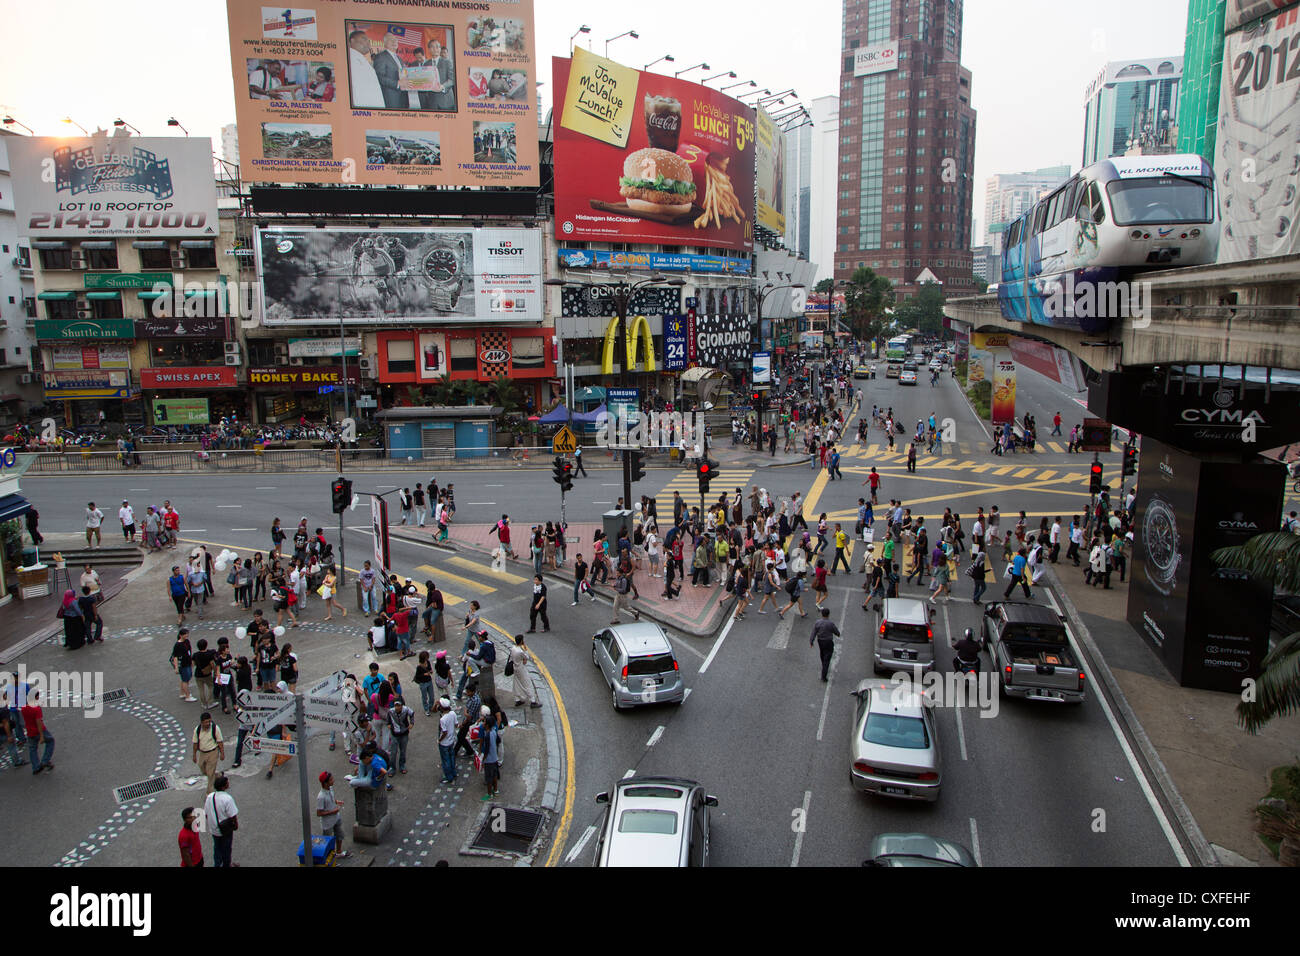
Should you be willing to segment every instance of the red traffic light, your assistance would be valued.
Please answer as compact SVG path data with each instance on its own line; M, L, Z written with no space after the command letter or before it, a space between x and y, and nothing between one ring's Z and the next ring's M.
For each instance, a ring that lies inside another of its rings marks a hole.
M1091 466L1091 473L1094 475L1101 475L1103 471L1103 466L1099 463L1093 463Z
M701 463L699 466L699 473L703 475L708 474L710 470L710 467L708 463Z

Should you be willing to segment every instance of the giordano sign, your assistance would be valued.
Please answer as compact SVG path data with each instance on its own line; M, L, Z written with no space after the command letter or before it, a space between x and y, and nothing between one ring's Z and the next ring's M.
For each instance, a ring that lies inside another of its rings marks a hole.
M627 339L626 368L630 370L635 367L635 355L640 335L644 333L645 372L656 372L653 339L647 318L643 315L628 320ZM616 317L609 324L606 331L602 359L602 375L613 375L613 360L620 319Z

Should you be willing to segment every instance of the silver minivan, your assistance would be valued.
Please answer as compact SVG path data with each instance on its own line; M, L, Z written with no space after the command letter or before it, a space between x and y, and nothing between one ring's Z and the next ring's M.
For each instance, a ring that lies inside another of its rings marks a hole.
M880 623L875 639L873 667L876 673L903 670L925 673L934 667L933 633L925 602L916 599L886 598L879 605Z
M615 710L646 704L666 702L681 704L685 698L685 688L678 663L669 640L660 626L651 622L639 622L633 624L608 626L593 636L592 661L601 671L611 689L611 703Z

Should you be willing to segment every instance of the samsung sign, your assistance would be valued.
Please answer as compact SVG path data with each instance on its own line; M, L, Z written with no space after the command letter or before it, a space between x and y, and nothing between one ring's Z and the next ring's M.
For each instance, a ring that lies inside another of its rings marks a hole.
M854 51L854 77L861 77L894 70L898 68L899 46L896 41L859 48Z

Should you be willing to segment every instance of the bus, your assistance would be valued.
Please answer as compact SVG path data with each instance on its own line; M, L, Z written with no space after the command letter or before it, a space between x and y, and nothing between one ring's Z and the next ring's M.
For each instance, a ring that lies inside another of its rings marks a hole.
M904 335L893 338L887 342L885 356L887 361L886 378L897 378L902 368L903 363L911 357L911 336Z

